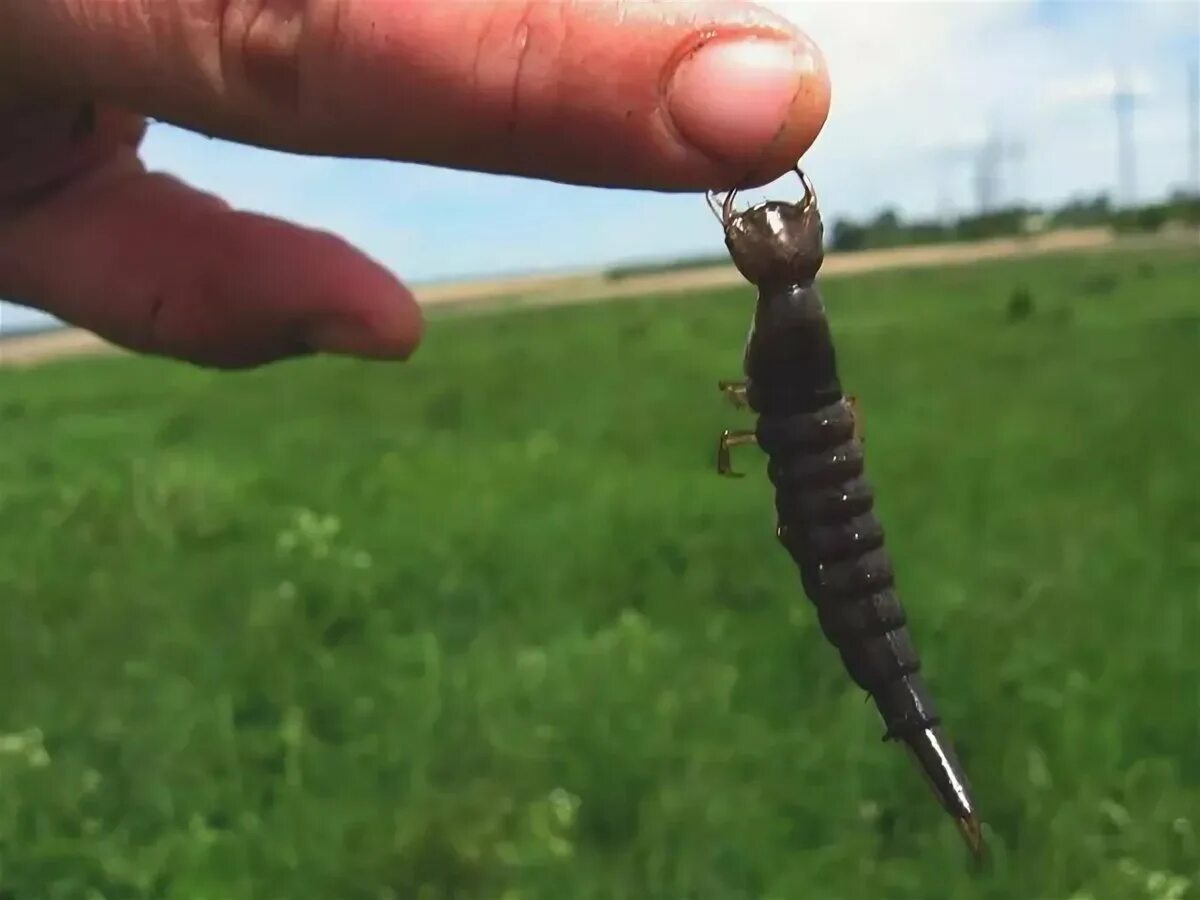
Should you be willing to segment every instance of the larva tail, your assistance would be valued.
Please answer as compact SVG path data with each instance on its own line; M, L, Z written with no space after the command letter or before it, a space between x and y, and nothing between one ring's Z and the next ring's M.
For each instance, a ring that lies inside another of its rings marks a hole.
M903 740L942 806L954 819L957 827L974 858L981 862L985 849L981 827L972 799L970 788L957 757L938 726L933 726L904 736Z

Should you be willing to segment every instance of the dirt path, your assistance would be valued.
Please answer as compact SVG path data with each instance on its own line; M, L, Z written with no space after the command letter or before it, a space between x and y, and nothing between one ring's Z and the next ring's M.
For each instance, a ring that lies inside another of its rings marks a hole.
M1116 239L1108 229L1083 229L1057 232L1037 237L1002 239L967 244L963 243L829 254L820 271L823 280L877 271L969 264L983 261L1058 252L1079 252L1109 249L1130 242ZM474 301L463 298L451 304L451 308L484 311L498 307L558 305L706 290L747 284L731 264L709 267L643 275L613 280L600 273L578 277L566 283L548 284L535 291L494 293Z
M531 277L437 285L417 291L419 301L430 311L475 313L507 308L589 302L654 294L689 292L745 283L730 264L712 267L636 276L614 280L597 271L567 275ZM1055 232L1041 236L987 241L978 243L937 245L828 255L821 274L825 279L881 270L969 264L981 261L1056 252L1101 250L1130 242L1117 240L1107 229L1086 229ZM0 365L33 365L56 359L117 351L113 346L91 334L74 328L6 339L0 334Z

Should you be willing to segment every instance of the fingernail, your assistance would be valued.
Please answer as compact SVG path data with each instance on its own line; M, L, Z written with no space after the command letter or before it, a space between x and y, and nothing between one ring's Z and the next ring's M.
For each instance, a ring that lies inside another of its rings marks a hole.
M672 78L669 93L669 111L681 136L706 154L726 161L755 162L785 127L802 82L818 65L812 47L777 39L743 38L712 41L682 62Z
M309 345L318 352L364 359L405 360L410 357L414 349L411 336L406 334L392 336L369 327L360 322L351 320L326 322L313 327L308 334Z

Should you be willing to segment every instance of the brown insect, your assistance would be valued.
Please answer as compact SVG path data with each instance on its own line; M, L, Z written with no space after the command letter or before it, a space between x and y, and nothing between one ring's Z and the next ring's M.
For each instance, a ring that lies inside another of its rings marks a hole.
M850 677L872 697L886 726L885 740L898 740L908 748L942 806L953 817L968 846L977 857L983 852L982 834L965 773L942 732L932 698L920 674L921 664L906 625L906 615L895 590L892 564L884 545L883 529L874 512L874 493L864 474L864 457L855 404L842 393L832 337L815 279L823 260L823 226L811 182L797 167L806 194L800 203L770 201L741 212L734 212L735 189L718 206L711 192L708 198L724 229L726 245L739 272L758 289L757 305L744 354L745 381L718 384L738 407L748 407L758 415L755 430L724 432L718 443L717 468L722 475L732 475L730 448L757 443L768 456L767 474L774 485L778 538L798 566L804 591L814 604L823 633L836 648Z

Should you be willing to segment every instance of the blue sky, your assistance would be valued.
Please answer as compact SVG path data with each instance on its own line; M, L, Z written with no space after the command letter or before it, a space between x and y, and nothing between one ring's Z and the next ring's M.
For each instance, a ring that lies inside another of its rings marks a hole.
M833 102L829 123L805 161L828 217L869 215L889 205L914 216L969 209L972 202L971 172L947 150L980 142L994 128L1024 147L1006 171L1002 198L1046 202L1112 188L1116 174L1112 84L1119 66L1140 95L1135 117L1139 196L1148 200L1184 183L1186 176L1186 62L1196 48L1200 0L1143 0L1134 4L1092 0L944 0L938 3L780 0L767 3L806 29L823 49L832 72ZM409 281L591 266L621 261L720 252L720 239L701 197L583 188L401 164L294 157L203 138L163 125L154 125L143 154L151 167L172 172L247 208L338 232ZM0 310L0 328L19 328L37 320L10 305Z

